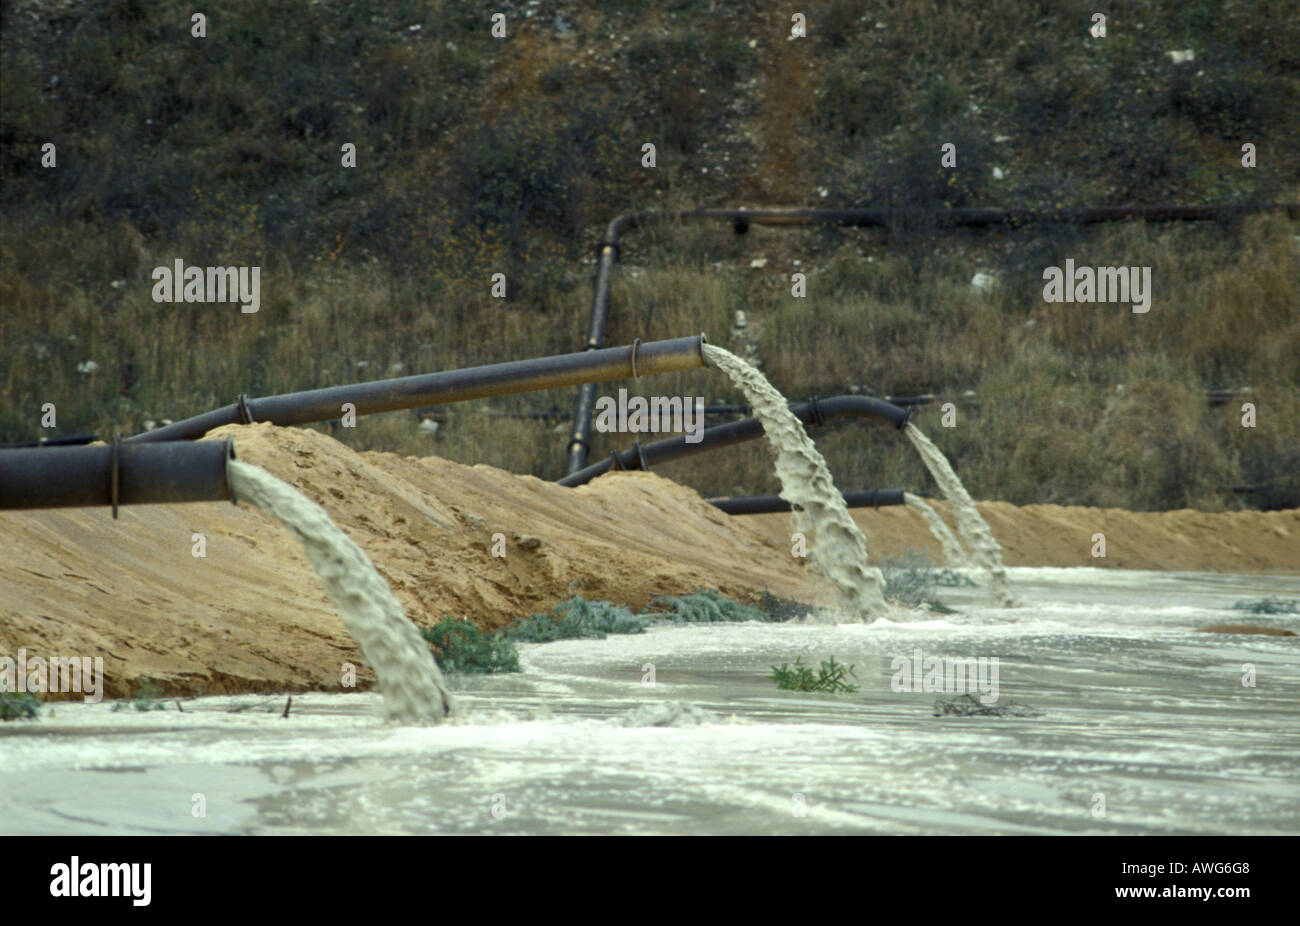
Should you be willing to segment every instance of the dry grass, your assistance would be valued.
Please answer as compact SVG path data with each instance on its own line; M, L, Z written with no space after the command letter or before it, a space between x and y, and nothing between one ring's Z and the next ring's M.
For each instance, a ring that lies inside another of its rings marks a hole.
M577 35L561 37L547 3L504 44L487 38L479 7L421 3L313 5L241 0L223 9L222 43L175 43L165 26L189 8L128 2L96 8L78 23L12 18L0 40L0 208L0 441L37 438L42 404L56 404L60 433L131 431L254 395L579 350L586 330L593 245L607 220L629 209L739 203L777 181L772 201L952 206L1298 199L1297 23L1277 1L1250 15L1215 4L1131 4L1103 43L1083 41L1092 7L1000 0L977 9L935 0L894 0L867 14L847 0L809 7L810 36L794 55L771 50L773 11L685 2L668 7L632 1L573 14ZM1220 226L1118 226L951 235L754 229L742 237L717 224L645 229L629 234L614 288L607 344L705 333L730 347L733 313L744 309L765 372L793 401L859 386L872 393L940 392L958 403L958 427L942 429L934 407L918 415L977 497L1147 508L1300 504L1300 276L1295 223L1269 215ZM376 416L334 434L356 447L445 456L555 479L561 473L567 422L503 418L500 413L573 404L572 390L443 409L437 436L419 430L415 412ZM844 488L929 487L929 478L898 435L859 421L825 427L816 437ZM1086 265L1152 265L1155 303L1146 316L1115 305L1045 304L1041 270L1069 258ZM190 263L262 267L262 311L242 316L236 305L154 304L149 271L179 257ZM775 490L766 450L756 443L665 467L663 472L712 494ZM790 105L774 78L804 60L811 65L799 146L771 146ZM717 373L686 373L625 385L648 393L741 399ZM1239 404L1210 408L1203 389L1253 385L1259 426L1243 429ZM744 156L791 161L786 179L744 173ZM61 138L59 172L33 168L32 153L45 138ZM1165 64L1162 49L1196 47L1198 79ZM935 168L936 138L959 143L959 170ZM1236 162L1243 137L1268 152L1254 172ZM661 138L659 171L638 166L645 135ZM593 459L631 443L631 435L597 435ZM359 169L340 171L337 144L358 143ZM979 293L968 284L975 271L995 271L1002 286ZM1268 494L1234 496L1225 485L1273 482ZM790 297L792 271L808 274L808 299ZM490 298L493 272L507 273L509 299ZM736 155L720 175L718 151Z

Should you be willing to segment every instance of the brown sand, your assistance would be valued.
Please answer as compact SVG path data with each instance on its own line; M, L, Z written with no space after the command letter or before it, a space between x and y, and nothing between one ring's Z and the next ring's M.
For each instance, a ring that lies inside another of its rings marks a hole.
M1001 546L1006 566L1044 566L1287 574L1300 573L1300 509L1269 512L1252 511L1211 513L1189 510L1142 512L1074 506L1038 505L1019 506L1002 502L977 502L977 506ZM908 548L925 552L937 563L943 563L942 549L918 514L901 506L876 509L853 509L854 518L866 534L873 558L900 553ZM771 538L788 538L788 514L747 516ZM926 499L951 527L955 523L948 503L934 498ZM1105 534L1106 557L1092 557L1093 534Z
M367 552L414 622L425 627L452 613L491 628L544 609L576 593L642 608L655 593L680 594L704 585L747 600L764 591L813 603L829 603L825 583L790 554L791 515L725 516L693 492L652 473L613 473L575 491L489 467L374 453L358 454L317 431L257 425L221 428L213 436L234 436L239 457L293 484L319 504ZM115 523L105 508L0 513L0 655L104 657L106 697L131 695L145 676L173 694L339 690L343 662L358 665L360 688L374 681L296 542L279 524L249 507L217 504L125 507ZM980 509L1003 546L1006 564L1300 573L1300 511L1209 514L1190 511L1145 514L1110 510L982 503ZM902 508L854 511L874 558L913 548L941 556L920 515ZM1109 557L1091 558L1091 534L1106 533ZM193 533L206 535L206 558L191 556ZM506 537L506 557L490 555L495 531ZM952 523L946 505L934 505Z
M705 585L746 599L766 588L785 597L804 593L802 569L785 548L701 501L696 493L652 473L624 473L575 490L485 466L353 451L317 431L259 425L219 428L211 437L234 436L238 457L287 481L325 508L337 525L366 551L416 625L429 626L448 614L471 618L483 626L500 626L576 594L642 607L656 594L683 594ZM172 693L339 689L343 662L355 663L363 688L374 680L295 540L276 521L246 506L214 503L123 508L115 523L105 508L0 513L0 654L104 656L105 696L133 695L142 676ZM191 535L206 535L206 558L193 557ZM505 535L505 558L490 555L495 532Z

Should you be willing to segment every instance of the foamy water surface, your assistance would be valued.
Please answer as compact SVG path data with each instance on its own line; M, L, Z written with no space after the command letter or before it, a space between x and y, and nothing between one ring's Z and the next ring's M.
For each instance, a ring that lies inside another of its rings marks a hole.
M1241 598L1300 597L1300 579L1079 569L1009 569L1018 609L991 608L977 589L940 589L955 615L903 614L904 620L842 625L746 624L656 627L645 635L524 646L522 675L449 677L465 715L455 724L420 729L382 722L377 695L294 695L291 716L282 719L284 695L191 699L158 713L66 702L47 708L41 721L0 725L0 833L1159 833L1300 833L1300 638L1198 634L1194 628L1230 621L1300 629L1300 615L1247 615L1228 608ZM933 717L934 693L891 691L891 661L923 654L999 658L1000 703L1013 700L1040 710L1040 717ZM766 677L772 664L831 657L855 665L860 691L838 695L781 692ZM1246 665L1255 667L1255 688L1241 685Z

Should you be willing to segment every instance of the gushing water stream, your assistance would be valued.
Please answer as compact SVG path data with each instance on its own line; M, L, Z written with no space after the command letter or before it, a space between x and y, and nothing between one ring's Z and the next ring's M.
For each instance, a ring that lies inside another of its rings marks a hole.
M951 504L959 530L977 565L988 573L990 580L990 589L1001 604L1008 605L1014 601L1009 591L1006 571L1001 558L1001 549L945 455L913 424L908 423L903 430L921 456L923 461Z
M755 415L763 424L765 434L776 455L775 469L782 486L780 496L793 505L801 506L814 527L815 562L830 580L844 609L858 618L882 613L888 609L882 591L884 581L879 569L869 565L865 537L849 514L823 458L805 432L804 426L789 410L787 400L757 369L724 349L705 343L702 349L707 360L727 375L744 392Z
M260 468L232 459L226 470L231 490L238 501L246 501L281 521L298 540L365 657L376 673L387 719L412 724L441 721L453 711L453 700L429 648L365 553L334 524L323 509L290 486Z
M968 566L969 562L965 552L958 540L937 513L924 499L910 493L905 492L903 496L905 506L919 512L927 522L932 534L940 542L947 566L960 568Z

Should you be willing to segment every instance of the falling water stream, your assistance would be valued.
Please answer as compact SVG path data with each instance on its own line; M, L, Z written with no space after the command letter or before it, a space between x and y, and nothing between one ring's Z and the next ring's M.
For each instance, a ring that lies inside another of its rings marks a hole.
M776 455L776 473L782 485L781 498L804 509L814 528L815 561L834 585L843 609L858 617L877 615L888 609L882 593L884 581L879 569L869 565L864 535L852 519L823 459L798 419L789 410L787 400L757 369L725 349L704 343L703 349L706 359L725 373L745 394Z
M933 535L941 545L947 566L958 568L969 566L969 560L959 541L934 509L921 497L905 492L903 497L905 506L919 512L927 523Z
M254 465L231 459L226 470L233 495L278 519L297 537L330 598L341 613L347 627L377 675L386 718L412 725L443 720L453 711L453 700L429 647L364 552L334 524L323 509L289 485Z
M953 470L945 455L914 424L908 423L903 429L952 506L958 528L977 565L988 573L990 590L1001 604L1008 605L1014 601L1009 591L1006 571L1001 558L1001 550L988 525L979 513L964 486Z

